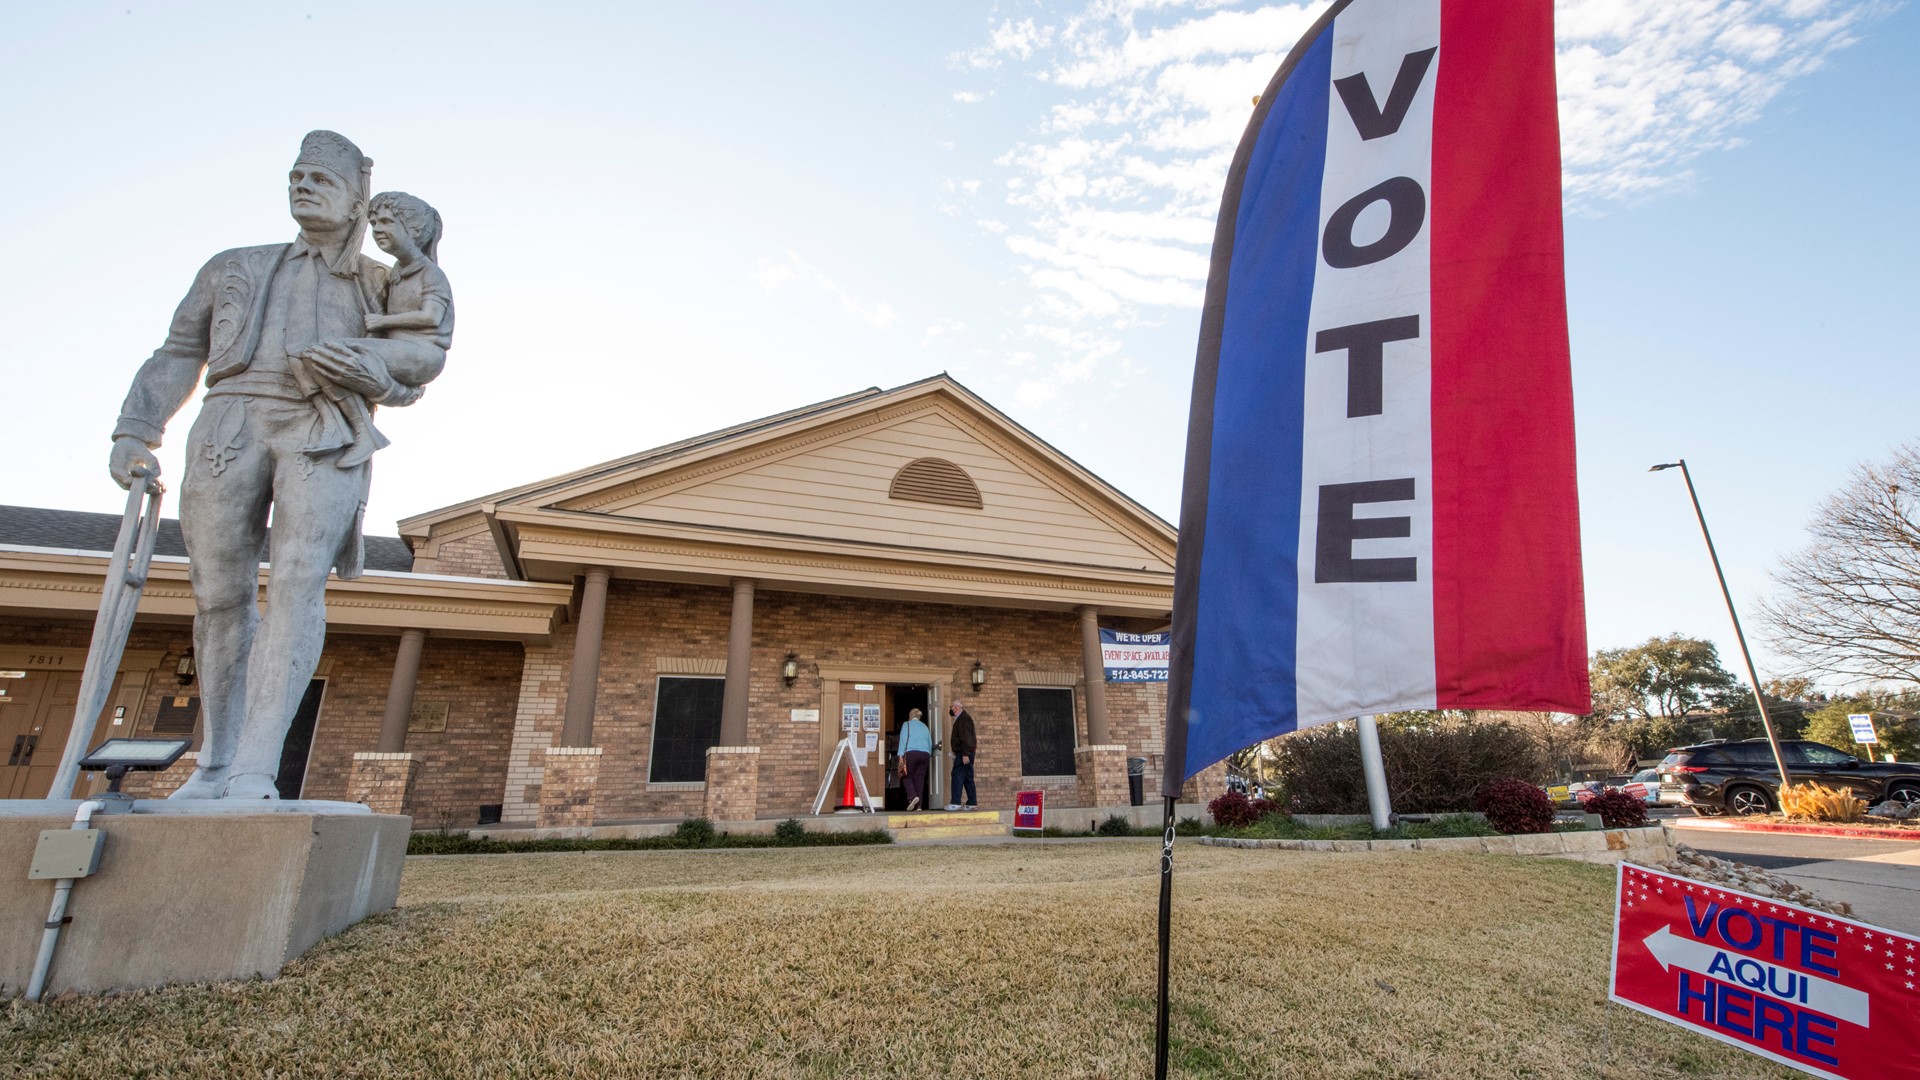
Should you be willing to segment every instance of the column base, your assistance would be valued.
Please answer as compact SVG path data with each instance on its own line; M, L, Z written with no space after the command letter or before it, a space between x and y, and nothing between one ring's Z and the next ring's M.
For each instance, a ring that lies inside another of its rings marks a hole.
M1127 747L1123 744L1081 746L1075 752L1077 791L1081 806L1089 808L1123 806L1131 803L1126 771Z
M707 749L704 814L711 821L747 821L755 819L757 812L760 746L717 746Z
M600 770L602 749L598 747L550 747L545 750L545 762L540 791L540 803L537 825L543 828L592 826L595 819L598 775Z
M363 803L376 814L412 816L413 789L422 764L412 753L378 752L356 752L353 756L348 789L348 800Z

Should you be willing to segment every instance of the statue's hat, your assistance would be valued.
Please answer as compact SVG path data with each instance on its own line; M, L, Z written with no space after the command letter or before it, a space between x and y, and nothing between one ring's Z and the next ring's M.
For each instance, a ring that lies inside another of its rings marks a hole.
M362 199L367 198L372 163L353 142L335 132L327 130L316 130L308 133L302 141L296 164L321 165L355 186L356 194Z

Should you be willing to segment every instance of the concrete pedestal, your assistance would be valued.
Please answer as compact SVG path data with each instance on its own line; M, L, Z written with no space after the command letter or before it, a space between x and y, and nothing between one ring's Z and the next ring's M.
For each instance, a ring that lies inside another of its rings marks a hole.
M349 800L364 804L375 814L410 816L413 786L422 765L411 753L358 752L354 754L349 783Z
M704 808L704 815L713 822L749 821L756 817L757 811L760 748L748 746L716 746L708 749Z
M603 749L596 747L550 747L545 751L546 761L542 777L537 825L542 828L591 826L595 819L598 776Z
M273 976L320 940L395 905L409 830L409 820L395 816L278 811L274 812L96 814L91 823L105 834L98 872L75 882L49 977L47 993L86 992ZM18 815L0 814L0 992L20 993L30 979L55 883L26 877L41 830L69 828L72 803L47 802L45 816L27 816L28 804L15 805Z
M1074 752L1079 806L1094 807L1127 805L1130 801L1126 769L1127 747L1119 744L1082 746Z

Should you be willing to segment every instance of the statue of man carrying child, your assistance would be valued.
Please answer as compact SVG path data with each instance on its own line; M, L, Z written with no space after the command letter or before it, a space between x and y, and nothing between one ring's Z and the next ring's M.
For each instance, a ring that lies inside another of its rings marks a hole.
M325 632L324 590L329 571L357 578L363 567L362 521L374 452L388 443L371 422L376 407L411 405L443 367L453 328L453 297L435 261L440 216L422 200L395 191L370 197L371 161L348 139L328 130L308 133L288 177L289 209L300 230L293 242L221 251L202 267L174 316L166 341L136 373L115 428L109 471L121 486L158 480L157 448L167 422L205 377L206 395L189 435L180 514L196 608L193 636L205 727L197 770L172 797L273 799L284 737L320 658ZM258 554L273 516L266 612L257 609ZM397 260L391 268L360 253L369 222L379 248Z

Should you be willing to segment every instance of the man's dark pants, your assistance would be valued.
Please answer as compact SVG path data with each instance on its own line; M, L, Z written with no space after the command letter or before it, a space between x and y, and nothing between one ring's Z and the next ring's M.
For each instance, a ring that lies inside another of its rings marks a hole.
M977 806L977 795L975 787L973 755L969 753L964 756L966 760L962 762L962 755L956 755L953 760L949 798L955 803L963 803L970 808ZM963 790L965 796L963 801L961 794Z

